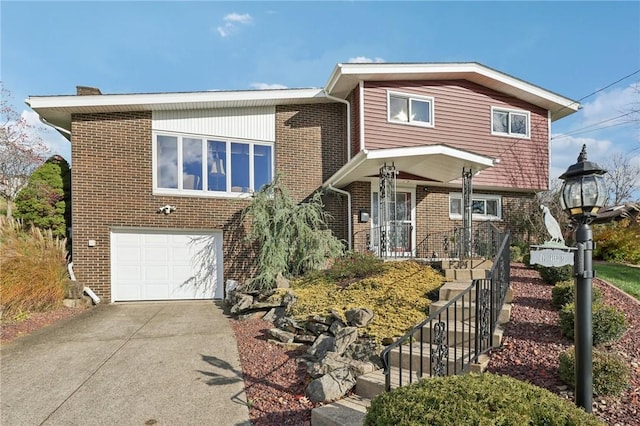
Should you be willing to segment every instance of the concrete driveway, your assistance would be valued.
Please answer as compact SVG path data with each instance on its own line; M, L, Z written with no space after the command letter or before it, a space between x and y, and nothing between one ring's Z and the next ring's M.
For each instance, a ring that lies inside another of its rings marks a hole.
M189 302L117 304L100 306L8 344L3 344L0 350L0 425L249 425L249 417L235 337L221 307L213 302Z

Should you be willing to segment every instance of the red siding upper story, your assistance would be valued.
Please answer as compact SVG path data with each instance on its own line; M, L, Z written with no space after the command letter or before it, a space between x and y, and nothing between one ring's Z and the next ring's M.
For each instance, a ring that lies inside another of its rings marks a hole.
M486 156L499 159L500 163L474 176L474 186L528 190L545 190L548 185L549 153L548 147L549 135L548 111L544 109L465 80L364 82L364 143L367 150L441 144ZM389 90L397 92L426 96L434 98L433 114L434 128L392 123L387 120L387 94ZM530 112L530 139L491 135L491 107L501 107ZM352 144L359 144L359 137Z

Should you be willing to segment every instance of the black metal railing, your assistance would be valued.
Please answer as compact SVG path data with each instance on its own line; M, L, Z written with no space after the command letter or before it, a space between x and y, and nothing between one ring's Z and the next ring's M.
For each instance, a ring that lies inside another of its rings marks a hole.
M402 222L398 222L382 226L375 227L359 232L354 235L354 250L358 252L370 252L379 257L387 259L394 258L414 258L413 229L412 223Z
M424 377L458 374L468 371L471 365L478 361L479 356L498 344L494 339L494 334L510 283L509 274L510 269L509 233L502 236L493 261L493 265L486 278L473 280L471 284L426 319L412 328L405 335L383 350L381 356L384 365L385 383L385 391L419 380Z

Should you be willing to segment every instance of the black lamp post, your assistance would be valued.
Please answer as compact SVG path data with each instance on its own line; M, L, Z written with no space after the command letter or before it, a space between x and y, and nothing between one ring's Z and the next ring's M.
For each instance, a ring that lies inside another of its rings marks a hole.
M587 161L586 145L583 146L576 164L570 166L565 173L560 176L563 181L560 201L562 207L578 225L574 233L574 238L577 248L574 255L575 293L575 329L574 333L575 353L575 389L576 405L591 413L592 409L593 380L592 369L592 279L595 275L592 267L593 235L589 224L597 215L598 211L604 204L606 193L603 174L607 172L594 162Z

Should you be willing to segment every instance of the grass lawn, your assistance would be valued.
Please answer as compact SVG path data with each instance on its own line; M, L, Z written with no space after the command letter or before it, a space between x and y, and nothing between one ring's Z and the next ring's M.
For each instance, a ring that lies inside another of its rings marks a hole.
M598 277L610 283L629 294L640 301L640 268L611 263L606 263L594 262L594 268L596 271Z

